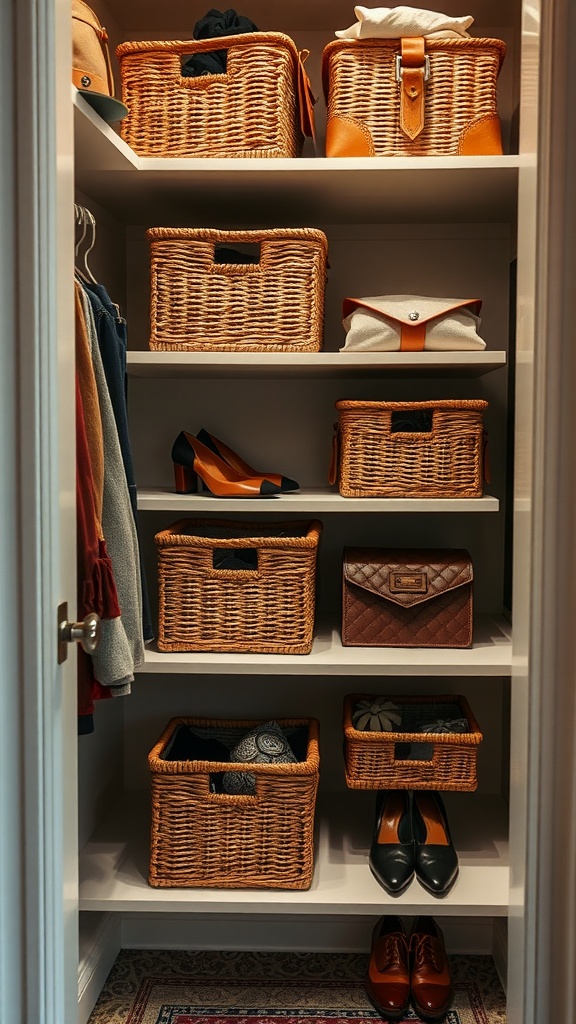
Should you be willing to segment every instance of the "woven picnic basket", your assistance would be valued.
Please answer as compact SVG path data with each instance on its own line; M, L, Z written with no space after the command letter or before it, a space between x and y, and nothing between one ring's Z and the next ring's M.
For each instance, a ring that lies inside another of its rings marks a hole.
M483 737L476 720L466 699L459 695L425 696L392 696L388 699L399 707L401 716L401 726L394 732L377 732L358 730L354 727L352 717L358 702L374 700L370 694L351 694L344 698L344 749L346 782L350 789L405 789L451 791L474 791L477 787L477 751ZM465 718L468 724L468 732L439 733L419 731L422 726L443 718L453 719L458 717Z
M489 38L421 40L422 63L419 69L403 57L403 48L415 40L383 39L336 40L326 46L323 53L323 82L327 105L327 133L326 152L328 156L402 156L502 154L502 147L497 105L497 79L507 50L503 40ZM408 69L421 71L421 80L404 89L403 75ZM421 102L419 117L415 115L414 104Z
M169 760L164 756L176 729L182 725L190 726L205 737L216 738L231 749L240 738L262 722L177 718L171 720L149 755L152 786L151 846L149 872L150 885L156 887L192 887L309 889L312 879L314 860L314 817L319 774L318 722L314 719L279 719L278 723L289 742L294 732L305 730L303 759L293 763L237 763L189 760ZM232 770L245 772L248 768L255 780L255 795L211 792L211 774Z
M299 54L292 40L282 33L260 32L199 40L126 42L117 48L122 80L122 95L129 112L121 127L122 137L139 156L180 158L193 157L255 157L262 158L295 157L300 154L303 141L298 112L298 76L302 71ZM192 77L182 77L182 60L185 56L222 49L227 50L227 73Z
M316 557L322 525L319 521L259 524L213 519L182 519L155 537L158 555L159 607L158 647L162 651L200 651L308 654L312 648L315 606ZM234 557L239 555L244 566L250 561L251 567L233 568ZM218 567L223 559L227 567Z
M371 402L346 400L335 403L339 414L336 437L336 473L332 473L331 482L337 477L341 494L346 497L408 497L421 498L444 497L481 497L483 490L486 436L483 426L483 413L489 404L483 400L445 400L421 402ZM426 417L422 429L403 429L403 420L413 415ZM395 429L397 416L401 416L400 429Z
M165 351L312 352L321 350L323 339L324 299L327 259L327 240L323 232L312 228L273 229L262 231L223 231L206 228L153 228L148 230L151 258L151 326L150 349ZM246 244L260 246L258 263L227 263L218 261L218 247L232 248Z

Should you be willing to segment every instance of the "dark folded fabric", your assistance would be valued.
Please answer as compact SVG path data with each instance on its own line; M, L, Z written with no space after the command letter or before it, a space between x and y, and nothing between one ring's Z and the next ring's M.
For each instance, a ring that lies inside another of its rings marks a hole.
M196 760L203 761L230 762L230 753L227 747L216 738L199 736L189 725L181 724L176 729L170 741L161 755L162 759L170 761Z
M239 14L233 9L229 9L224 12L212 9L196 23L193 33L193 37L198 40L222 37L258 31L257 25L248 18ZM185 60L182 67L182 76L187 77L194 77L213 74L224 74L227 69L227 51L223 49L192 55Z

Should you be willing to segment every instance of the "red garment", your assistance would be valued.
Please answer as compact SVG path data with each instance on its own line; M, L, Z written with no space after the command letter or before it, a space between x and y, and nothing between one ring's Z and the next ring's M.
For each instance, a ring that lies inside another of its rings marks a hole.
M90 612L96 612L102 619L118 617L120 613L112 567L98 523L95 506L94 484L85 425L82 398L78 377L76 377L76 490L77 512L78 615L81 620ZM79 648L78 655L78 715L92 715L94 708L93 700L111 697L110 689L102 685L94 678L92 659Z

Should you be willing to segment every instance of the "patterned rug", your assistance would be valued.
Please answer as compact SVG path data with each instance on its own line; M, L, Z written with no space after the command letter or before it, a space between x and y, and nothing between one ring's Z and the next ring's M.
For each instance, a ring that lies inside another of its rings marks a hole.
M358 954L259 953L155 951L125 950L120 953L88 1024L370 1024L382 1020L365 995L363 983L368 957ZM453 1006L446 1018L446 1024L506 1024L505 997L492 959L487 956L455 956L450 958L455 990ZM405 1017L405 1021L418 1021L411 1009Z

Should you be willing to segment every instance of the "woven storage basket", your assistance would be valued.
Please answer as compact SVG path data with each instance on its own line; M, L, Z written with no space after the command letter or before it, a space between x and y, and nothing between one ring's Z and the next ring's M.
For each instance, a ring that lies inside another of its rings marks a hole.
M161 651L200 651L308 654L312 648L315 604L316 556L322 525L319 521L266 524L237 523L225 520L184 519L156 535L159 582L159 615L158 646ZM249 549L255 568L214 568L217 552L228 551L232 554Z
M315 229L273 229L266 231L221 231L210 229L186 229L154 228L148 231L151 253L151 349L166 351L247 351L296 352L319 351L322 345L327 249L326 235ZM260 261L254 264L215 263L216 245L232 246L244 243L260 244Z
M126 42L115 50L120 63L123 100L130 112L121 125L121 136L139 156L175 157L297 157L301 151L303 139L299 124L298 93L299 54L292 40L282 33L250 33L239 35L201 40ZM182 57L222 49L227 49L227 73L187 78L181 75Z
M323 55L323 81L327 104L327 156L399 156L501 154L500 124L497 113L496 82L506 51L506 45L499 39L470 38L458 40L425 40L425 53L428 58L429 76L424 85L423 128L413 139L402 130L400 122L401 88L396 77L396 59L401 53L401 39L335 40L325 47Z
M353 711L360 700L373 700L372 695L355 694L344 697L344 747L346 782L350 789L428 789L444 791L474 791L477 786L477 749L483 738L469 705L463 696L449 695L420 697L392 696L388 698L400 708L404 731L392 732L358 731L352 724ZM424 733L406 730L442 717L468 719L469 733ZM422 759L402 759L403 748L396 750L396 744L406 745L416 743L424 745L417 753L422 755Z
M230 748L247 732L262 722L252 721L227 721L175 718L169 724L149 755L152 784L152 810L149 882L153 887L191 887L308 889L312 880L314 852L313 839L315 805L319 772L318 723L315 719L289 719L277 722L289 740L291 730L304 726L308 730L306 758L296 763L240 764L200 761L168 761L161 757L178 725L185 724L225 741ZM256 780L256 795L231 795L210 792L210 774L230 770L246 771L247 767Z
M483 489L483 457L485 441L483 426L483 412L489 403L482 400L444 400L433 402L382 402L340 401L335 404L339 412L338 437L339 490L344 497L408 497L421 498L444 497L481 497ZM394 413L431 413L431 429L420 432L392 430Z

